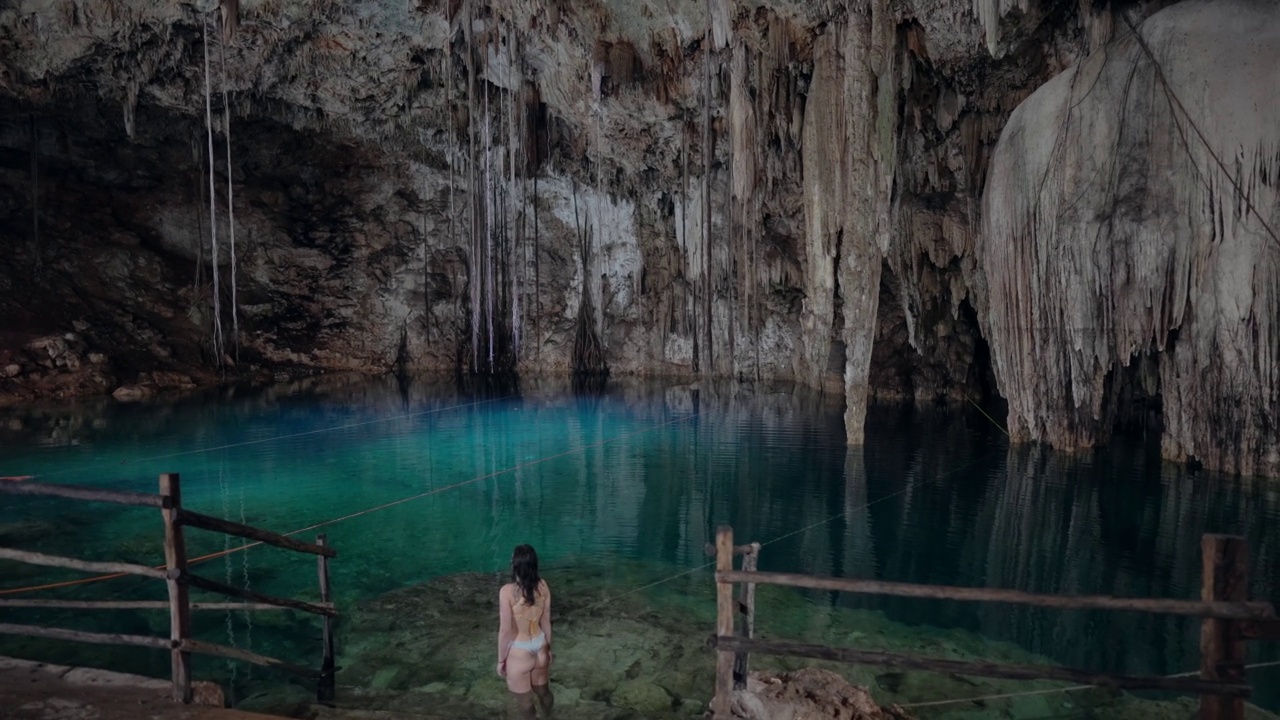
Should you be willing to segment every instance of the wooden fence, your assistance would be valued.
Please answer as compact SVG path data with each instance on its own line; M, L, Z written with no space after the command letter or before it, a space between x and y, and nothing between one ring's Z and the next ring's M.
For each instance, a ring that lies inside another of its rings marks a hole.
M313 545L268 531L183 509L179 474L160 475L159 494L111 491L72 486L21 482L0 482L0 493L49 496L160 509L163 521L165 566L155 567L116 562L95 562L0 547L0 559L97 573L124 574L164 580L168 590L168 601L81 601L26 599L0 599L0 608L169 610L171 634L168 638L82 631L33 625L0 623L0 633L99 644L138 646L170 650L174 700L186 703L192 702L191 653L222 657L275 668L317 680L317 696L321 702L331 701L335 695L333 621L338 614L331 600L329 582L329 560L337 555L320 534ZM311 603L237 588L193 574L189 569L184 532L186 526L213 531L317 556L321 603ZM191 638L191 610L271 610L294 609L323 617L322 658L319 671L244 650ZM247 602L221 603L192 603L188 597L191 588L237 598Z
M1199 720L1244 720L1244 702L1251 692L1244 673L1246 642L1252 639L1280 640L1280 626L1271 603L1248 601L1248 555L1244 537L1208 534L1202 537L1203 565L1201 600L1190 600L1044 595L1001 589L950 587L755 571L760 544L735 546L732 527L719 527L716 538L717 629L709 644L717 650L716 693L711 705L715 720L729 720L733 689L745 686L749 653L794 656L849 663L1016 680L1051 680L1132 690L1159 690L1200 696ZM1200 638L1201 668L1199 677L1129 677L1051 666L1026 666L958 661L755 638L754 588L758 584L903 597L1015 604L1049 608L1122 610L1203 618ZM733 556L743 555L742 570L733 570ZM740 600L734 600L734 583L744 584ZM740 630L735 632L735 619L741 618Z

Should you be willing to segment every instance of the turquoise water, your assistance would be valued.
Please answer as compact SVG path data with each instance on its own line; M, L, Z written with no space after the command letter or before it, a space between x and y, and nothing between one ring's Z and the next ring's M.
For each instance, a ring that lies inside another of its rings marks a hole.
M976 410L872 409L866 448L846 449L840 401L789 388L612 383L603 393L575 395L562 385L526 383L517 395L467 396L448 386L392 380L330 379L265 390L229 392L167 404L91 406L0 411L0 475L35 474L48 481L153 492L160 472L180 472L186 507L284 533L394 503L298 536L324 532L341 555L331 564L337 602L346 607L446 574L501 571L514 544L530 541L551 568L590 564L618 593L636 591L672 602L687 584L665 579L706 564L703 547L719 524L732 524L739 540L765 542L760 569L1050 592L1189 598L1199 595L1201 533L1236 532L1251 542L1254 595L1272 600L1280 573L1280 485L1226 478L1167 465L1138 440L1075 456L1007 445L1000 429ZM811 605L879 609L899 623L971 630L1076 667L1135 674L1183 672L1198 666L1196 621L1125 613L1074 612L807 593ZM158 511L0 495L0 545L93 559L162 563ZM198 617L197 636L314 666L320 642L315 621L213 613ZM317 599L314 559L272 548L257 548L196 565L198 574L267 593ZM0 653L167 674L164 653L78 646L0 637ZM143 612L42 614L11 610L4 617L143 634L167 633L167 617ZM37 597L163 599L163 583L132 578L40 593ZM81 577L77 574L0 562L0 590ZM1253 670L1256 704L1280 710L1280 668ZM237 684L265 673L203 659L196 670ZM193 556L237 546L240 541L189 529L188 547ZM1275 648L1256 647L1250 661L1277 659Z

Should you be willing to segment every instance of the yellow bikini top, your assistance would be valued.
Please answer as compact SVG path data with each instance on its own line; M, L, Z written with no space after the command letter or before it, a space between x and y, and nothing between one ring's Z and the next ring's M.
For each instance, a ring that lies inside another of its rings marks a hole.
M530 636L536 635L539 631L539 622L544 609L543 604L544 595L543 590L544 585L541 581L535 592L535 601L532 606L527 603L519 586L515 587L515 601L512 606L512 610L514 617L527 623Z

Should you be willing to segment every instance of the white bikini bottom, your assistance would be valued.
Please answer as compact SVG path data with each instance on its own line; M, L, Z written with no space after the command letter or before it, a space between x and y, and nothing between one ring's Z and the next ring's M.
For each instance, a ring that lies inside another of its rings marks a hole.
M525 650L537 654L542 648L545 642L545 637L542 633L528 641L515 641L511 644L511 648Z

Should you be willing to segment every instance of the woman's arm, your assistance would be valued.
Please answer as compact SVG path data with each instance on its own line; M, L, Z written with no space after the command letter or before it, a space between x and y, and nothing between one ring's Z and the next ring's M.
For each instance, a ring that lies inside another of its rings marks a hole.
M545 638L545 645L549 648L552 641L552 630L551 611L552 613L551 593L548 585L544 584L544 588L546 595L545 605L540 620L540 628Z
M511 644L516 635L511 609L511 604L508 599L508 587L504 585L499 594L500 618L500 626L498 636L498 675L505 675L505 665Z

